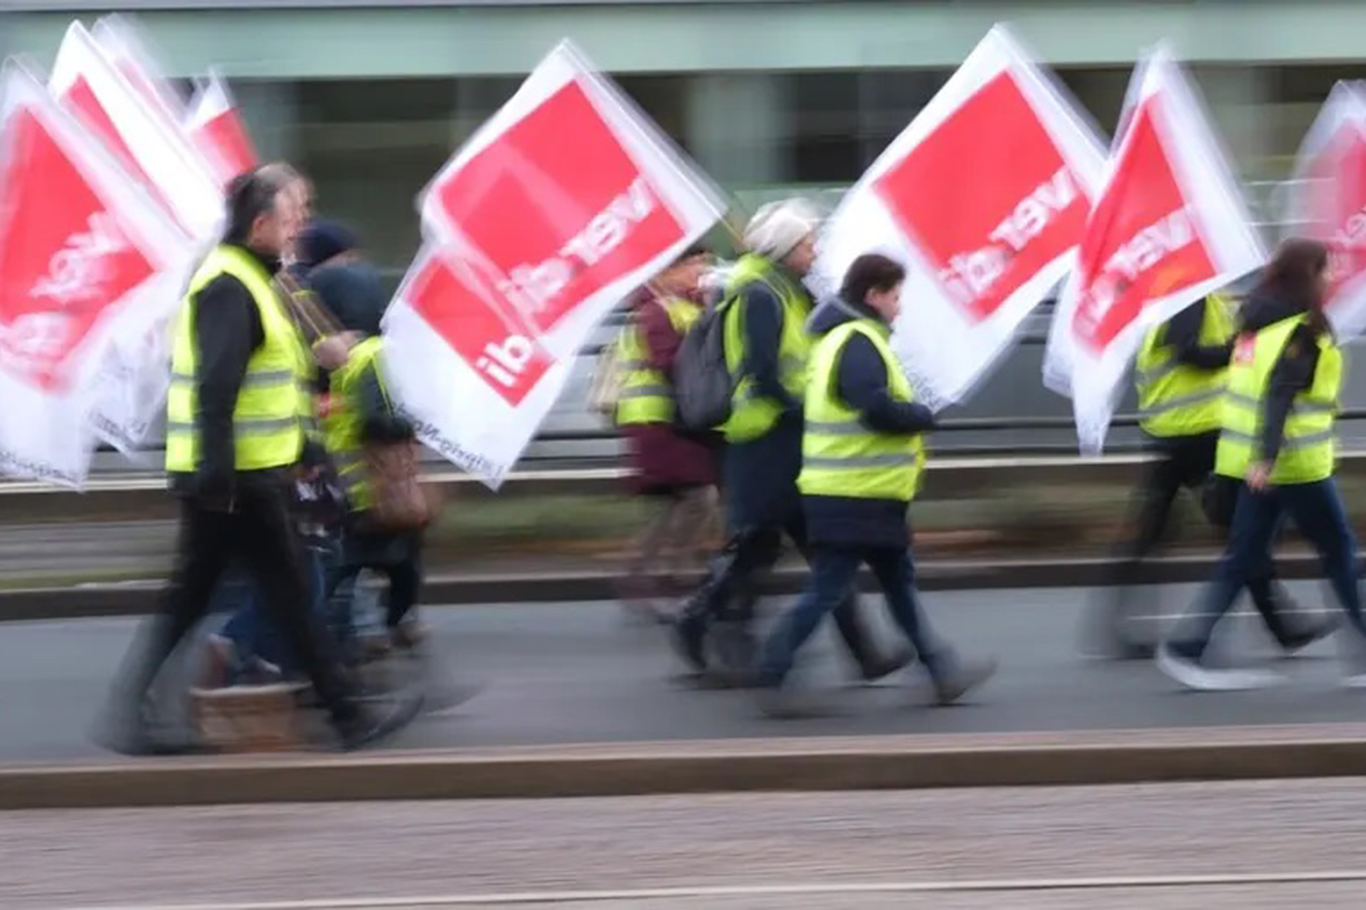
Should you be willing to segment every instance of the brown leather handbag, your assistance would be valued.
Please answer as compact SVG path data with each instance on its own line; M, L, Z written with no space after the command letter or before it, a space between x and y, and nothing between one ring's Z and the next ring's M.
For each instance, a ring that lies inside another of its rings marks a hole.
M367 522L374 530L392 533L402 533L422 530L436 518L440 510L440 496L437 488L421 483L417 441L399 442L366 445L364 451L373 497Z

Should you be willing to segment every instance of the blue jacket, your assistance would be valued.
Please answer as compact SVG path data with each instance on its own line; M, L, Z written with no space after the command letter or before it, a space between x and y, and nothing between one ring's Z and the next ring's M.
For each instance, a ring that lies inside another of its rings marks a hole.
M857 412L862 423L871 431L892 434L911 434L929 431L936 425L932 412L923 405L897 401L890 395L887 366L875 346L864 336L855 333L843 347L836 365L836 394L842 402ZM813 544L841 547L899 548L908 546L907 503L856 497L804 496L803 503L810 538ZM866 305L831 301L818 308L809 324L812 334L818 337L855 318L863 318L882 322L881 317Z

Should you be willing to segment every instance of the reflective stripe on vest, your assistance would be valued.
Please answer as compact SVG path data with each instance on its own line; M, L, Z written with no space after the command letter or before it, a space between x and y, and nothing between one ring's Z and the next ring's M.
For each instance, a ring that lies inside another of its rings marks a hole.
M810 362L811 383L806 396L802 470L797 483L803 495L852 497L910 502L918 492L926 453L922 434L900 435L874 432L862 423L857 412L839 399L836 389L840 357L851 336L858 333L868 338L877 349L887 369L889 395L898 402L914 401L912 389L888 343L889 329L866 318L842 323L815 343Z
M331 375L330 387L331 395L329 411L323 422L326 447L336 466L347 495L348 507L355 512L371 508L373 498L367 463L363 456L361 435L362 415L359 400L360 381L369 369L373 368L383 391L385 387L379 363L382 341L379 336L370 336L352 348L345 363Z
M648 349L637 315L623 330L620 342L618 368L623 371L624 378L618 394L617 423L623 425L673 422L675 409L672 385L668 377L649 366ZM702 310L697 304L681 299L660 300L675 331L681 335L700 317Z
M1227 369L1204 369L1177 362L1173 348L1165 342L1167 324L1163 323L1151 329L1145 337L1136 362L1136 372L1141 427L1149 434L1160 437L1190 436L1219 430L1221 423L1221 399L1227 380ZM1233 318L1228 302L1220 295L1212 294L1207 297L1199 337L1201 346L1215 346L1227 343L1234 334Z
M779 300L782 320L778 354L779 381L789 394L801 401L804 395L811 340L804 325L811 309L810 298L805 290L766 259L752 254L741 257L730 274L725 298L720 305L724 308L723 338L727 368L733 378L739 377L733 395L731 416L722 426L727 441L742 442L758 439L768 433L776 423L782 409L780 404L759 394L749 373L747 342L743 328L744 291L755 283L764 283Z
M1244 479L1259 444L1271 376L1288 342L1306 318L1302 315L1281 321L1238 340L1229 373L1228 393L1224 399L1222 425L1215 470L1220 475ZM1343 357L1331 336L1326 333L1318 339L1319 359L1311 387L1295 398L1285 424L1283 441L1270 475L1272 484L1290 485L1316 482L1332 476L1335 465L1334 424L1343 377Z
M193 472L200 462L197 391L198 357L194 328L198 294L214 279L227 274L242 283L257 306L264 337L261 345L251 354L233 412L235 467L239 470L255 470L292 465L298 461L304 440L300 417L312 407L305 389L309 376L310 362L295 324L289 318L264 269L254 257L237 247L221 246L210 252L191 280L176 324L172 363L172 378L167 397L166 470L176 472Z

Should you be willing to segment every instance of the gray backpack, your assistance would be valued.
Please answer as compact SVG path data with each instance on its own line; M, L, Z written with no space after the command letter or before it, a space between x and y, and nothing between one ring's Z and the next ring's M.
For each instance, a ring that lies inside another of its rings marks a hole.
M673 381L677 421L683 428L699 432L713 430L728 420L731 414L733 396L738 380L727 369L724 345L724 318L731 301L724 300L703 314L689 329L682 341L673 366Z

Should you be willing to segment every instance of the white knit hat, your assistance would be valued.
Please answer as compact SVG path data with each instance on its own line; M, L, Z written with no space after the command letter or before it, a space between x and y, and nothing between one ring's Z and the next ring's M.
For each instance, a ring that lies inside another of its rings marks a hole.
M815 231L820 223L820 213L809 200L797 197L766 204L759 208L747 226L744 237L746 246L754 253L776 260L783 258L804 239Z

